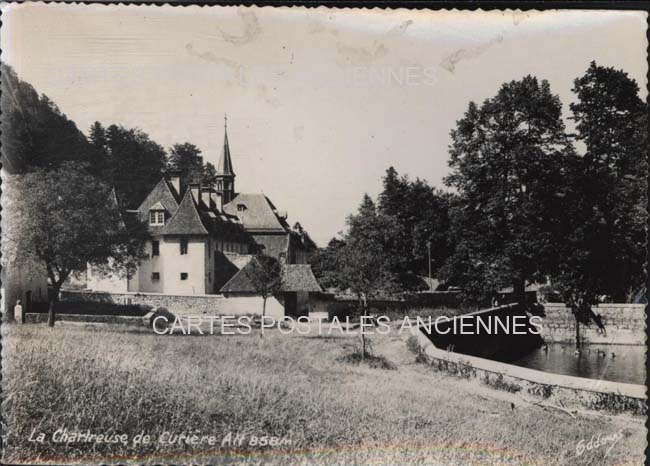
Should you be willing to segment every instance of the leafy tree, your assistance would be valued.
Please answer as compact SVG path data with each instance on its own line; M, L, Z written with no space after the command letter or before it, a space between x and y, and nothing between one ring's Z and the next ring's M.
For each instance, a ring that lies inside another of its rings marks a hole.
M449 279L464 286L466 292L476 300L485 300L488 289L512 284L518 302L524 302L526 281L539 280L556 269L558 257L556 249L562 240L561 219L557 216L565 207L566 189L563 177L564 161L573 151L561 117L561 102L551 91L548 82L528 76L520 80L503 84L495 97L485 100L480 107L472 102L452 133L449 164L453 171L444 182L457 190L459 198L453 210L452 233L459 241L454 257L448 260L445 271ZM478 282L484 286L475 287Z
M205 186L209 186L213 187L216 185L217 177L217 171L214 165L210 162L206 162L203 167L202 171L201 180L201 184Z
M176 170L180 173L181 192L185 191L188 185L192 183L199 183L202 181L203 165L203 159L201 155L201 151L198 147L191 143L186 142L182 144L176 144L171 147L169 152L170 154L168 168Z
M344 243L338 250L337 264L338 274L342 287L350 290L357 296L361 313L364 317L368 316L368 300L378 296L401 291L402 287L394 268L395 259L390 254L392 244L399 230L395 219L379 212L373 200L366 194L356 214L349 216L347 220L348 230L344 238ZM362 331L361 335L362 345L362 358L367 356L367 348L365 335Z
M383 190L379 197L379 209L384 214L394 217L397 221L399 232L394 242L396 249L395 253L402 257L401 270L397 270L403 285L411 289L417 282L415 275L427 275L429 270L429 247L431 251L432 270L436 270L443 265L453 249L453 242L449 232L449 208L452 196L431 187L426 181L418 179L411 182L407 176L400 177L395 168L389 167L383 180Z
M266 308L267 298L278 293L282 290L283 282L283 272L280 262L273 257L258 253L243 270L255 290L263 298L262 315L262 320L264 320Z
M645 258L642 253L646 243L647 156L648 152L647 127L647 107L639 96L639 86L625 72L612 68L599 66L593 61L584 75L575 80L573 90L578 98L571 108L577 131L577 139L584 148L584 155L571 160L568 182L572 189L570 196L566 258L562 265L558 281L569 294L576 294L592 304L598 295L605 295L618 302L624 302L635 288L643 283Z
M129 129L115 125L110 125L105 131L105 152L108 157L108 169L102 178L107 185L114 186L121 206L127 209L136 209L147 195L159 181L163 174L167 161L166 153L160 145L150 139L147 134L138 129Z
M316 249L310 257L309 263L316 278L323 288L335 288L340 289L344 287L344 281L340 275L339 257L342 249L346 244L343 240L333 237L325 248Z
M204 164L200 149L192 143L187 142L182 144L176 144L170 148L170 155L168 163L168 169L180 172L181 192L185 190L190 183L198 183L207 186L214 186L216 182L217 172L213 164L208 162Z
M130 273L142 257L147 234L147 226L133 219L125 219L121 216L111 191L105 184L91 176L87 170L88 166L72 162L64 162L58 169L50 170L38 169L26 174L11 177L4 188L7 201L3 214L8 218L7 229L3 233L3 252L17 264L28 259L40 261L45 264L50 284L54 292L50 302L48 324L54 326L54 308L61 287L72 271L84 270L88 263L99 266L111 265L116 270Z
M46 95L40 95L29 83L22 81L11 67L3 63L1 67L2 78L1 83L0 106L2 113L2 132L0 138L2 146L2 165L10 173L23 173L38 168L56 168L67 160L82 161L88 160L90 146L82 132L78 130L74 122L68 119Z

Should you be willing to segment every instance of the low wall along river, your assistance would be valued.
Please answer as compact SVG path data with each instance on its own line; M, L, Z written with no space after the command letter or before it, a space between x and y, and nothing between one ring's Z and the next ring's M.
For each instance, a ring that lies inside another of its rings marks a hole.
M545 314L541 326L541 337L548 346L536 349L527 356L511 362L503 358L496 358L482 350L486 346L500 346L507 349L520 348L519 342L513 346L513 337L509 335L491 336L492 340L480 341L468 352L455 351L467 346L467 337L439 335L421 328L414 332L425 359L435 368L468 377L474 377L519 391L548 398L552 397L556 402L577 404L592 409L615 409L640 414L644 411L645 387L640 381L644 380L645 368L638 357L645 348L645 305L627 304L604 304L593 309L596 314L600 314L606 331L602 333L594 323L589 326L581 325L580 333L584 343L582 354L574 353L575 337L575 319L570 309L563 304L545 304ZM517 305L486 310L476 314L517 314ZM526 358L533 358L535 363L526 362Z
M418 329L413 329L412 332L420 348L422 358L436 370L444 371L467 378L475 378L494 386L503 387L512 392L518 392L542 399L554 405L581 407L597 410L613 410L617 412L624 411L639 415L645 413L646 385L624 383L556 374L477 357L446 351L435 347L427 334Z

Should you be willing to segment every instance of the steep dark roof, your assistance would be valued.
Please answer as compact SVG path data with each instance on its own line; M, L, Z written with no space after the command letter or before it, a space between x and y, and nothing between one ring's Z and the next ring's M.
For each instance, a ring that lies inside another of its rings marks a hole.
M126 225L124 219L124 214L119 211L119 205L117 198L116 192L114 187L112 187L108 195L108 203L110 208L118 211L119 213L119 223L118 228L125 228Z
M286 292L306 291L309 292L323 292L311 270L311 266L307 264L290 264L283 266L283 283L282 290ZM238 272L219 290L224 293L256 293L255 288L251 282L246 271L249 266L250 262Z
M223 293L255 293L256 291L245 270L248 266L248 264L241 269L219 290Z
M187 190L178 208L170 220L165 224L160 233L164 235L208 235L208 232L203 223L198 211L192 195L191 190Z
M196 205L202 221L207 230L225 240L243 243L255 244L249 234L246 232L238 218L223 212L220 212L201 201Z
M246 230L250 232L260 231L281 232L286 233L289 229L287 223L278 215L275 207L265 195L260 193L238 193L232 201L224 205L223 209L227 213L238 217ZM243 206L242 210L237 209L239 205Z
M232 163L227 134L227 130L225 128L224 139L224 144L217 168L217 174L222 175L235 176Z
M149 215L149 209L153 206L159 203L163 206L170 216L174 214L178 208L178 200L176 196L175 191L163 177L145 199L138 209L138 214L141 219L148 223ZM165 227L161 226L150 226L149 227L150 232L154 235L160 234L161 230Z
M183 198L179 199L173 186L163 178L154 188L137 210L139 217L145 222L149 223L149 210L166 210L166 225L149 225L149 230L152 235L202 235L213 234L223 240L236 242L253 244L252 238L247 234L237 216L230 215L219 211L200 200L195 200L189 189L185 191Z
M290 264L285 266L283 277L283 291L296 291L323 292L312 271L311 266L307 264Z

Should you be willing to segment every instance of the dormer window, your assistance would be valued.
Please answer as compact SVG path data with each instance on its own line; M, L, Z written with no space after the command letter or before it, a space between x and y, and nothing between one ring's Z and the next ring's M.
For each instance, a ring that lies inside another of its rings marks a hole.
M246 205L244 204L237 204L237 210L240 212L246 211L247 209Z
M153 226L161 226L165 224L165 207L160 202L156 202L154 205L149 208L149 224Z
M150 219L149 217L150 224L155 226L164 225L165 221L165 218L164 211L160 210L151 210L150 213Z

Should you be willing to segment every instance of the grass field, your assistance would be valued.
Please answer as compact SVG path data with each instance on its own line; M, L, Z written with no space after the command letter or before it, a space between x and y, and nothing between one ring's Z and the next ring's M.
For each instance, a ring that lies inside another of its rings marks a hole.
M348 362L358 343L355 337L322 338L270 333L262 341L256 336L160 336L114 326L58 325L52 330L43 325L3 326L3 396L4 438L3 463L152 463L175 464L408 465L415 464L561 465L644 464L645 434L642 417L581 413L575 417L528 403L519 395L493 389L478 382L454 378L415 362L405 343L406 335L374 336L374 351L395 365L393 371ZM51 435L64 426L70 431L125 436L125 443L54 442ZM159 441L164 433L196 435L200 442L194 445ZM252 439L276 437L277 446L250 445ZM133 445L133 441L141 432L150 436L150 444ZM45 435L43 442L35 441L39 432ZM240 438L240 444L221 441ZM586 448L579 456L579 444ZM217 443L209 445L211 435Z

